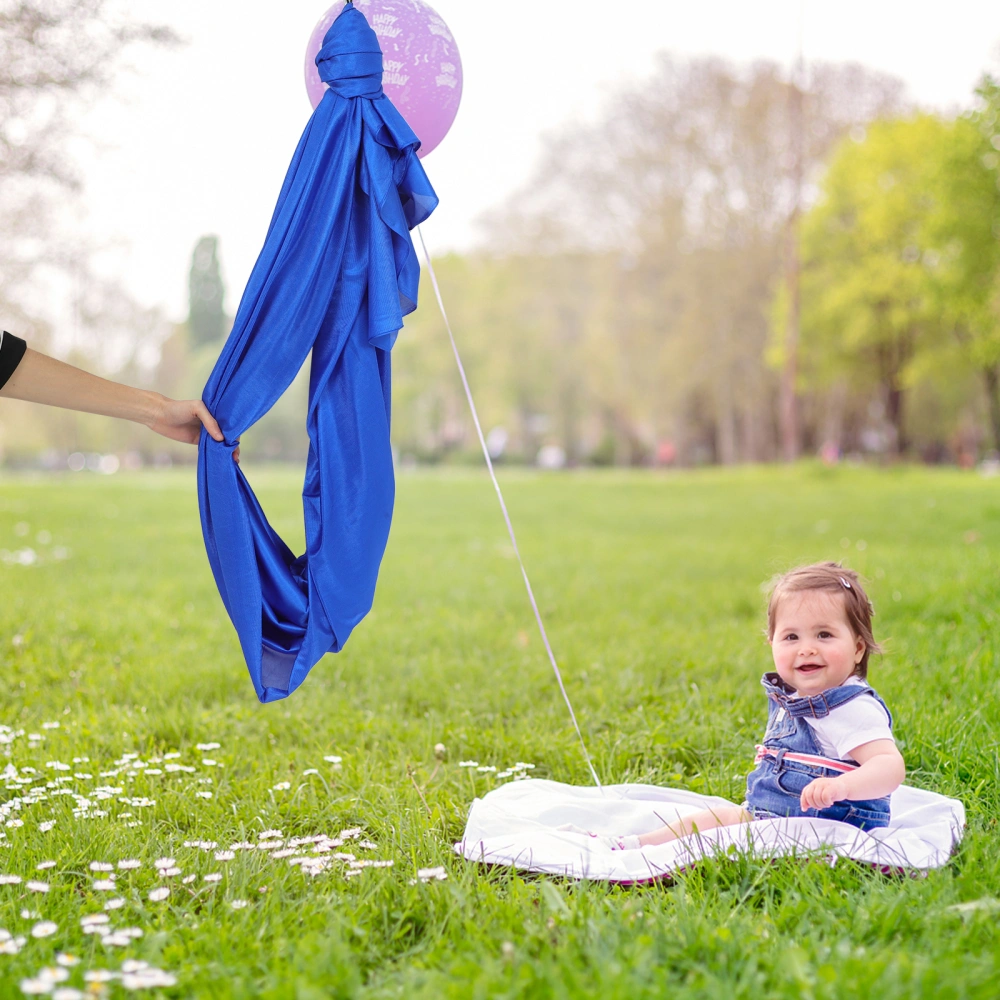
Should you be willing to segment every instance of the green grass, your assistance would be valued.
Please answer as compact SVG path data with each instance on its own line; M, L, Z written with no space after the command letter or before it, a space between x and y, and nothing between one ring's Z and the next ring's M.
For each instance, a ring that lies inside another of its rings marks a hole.
M60 930L0 959L0 996L8 997L61 950L81 957L68 983L82 988L82 971L141 958L179 977L161 996L302 998L635 997L994 997L1000 980L1000 861L1000 673L998 659L1000 483L949 470L823 468L807 465L791 470L714 470L666 475L502 473L519 540L598 771L604 780L664 783L738 799L766 710L757 680L770 661L762 635L765 580L804 560L842 558L868 578L886 655L872 664L871 679L893 709L911 784L962 798L970 820L965 840L950 866L918 879L886 877L856 865L740 860L702 865L671 884L629 889L534 878L468 864L451 853L471 801L495 780L456 766L465 757L487 764L536 763L535 776L587 784L587 771L541 648L491 487L479 473L403 474L374 610L339 656L325 659L291 700L258 705L202 549L192 472L0 479L0 550L32 548L43 558L33 567L0 563L0 722L10 727L0 764L35 768L35 797L7 779L3 820L0 871L50 882L47 895L0 884L0 928L26 935L40 914ZM341 848L395 863L346 879L339 866L314 878L261 852L240 852L227 863L182 842L205 838L225 847L272 827L288 837L328 834L356 825L378 848ZM300 544L299 478L289 471L247 470L273 522L294 547ZM125 949L80 931L79 916L99 910L110 894L127 900L111 923L145 932ZM151 863L166 854L200 880L186 887L174 876L168 901L149 902L148 891L162 882ZM118 893L95 892L89 862L141 858L142 869L118 874ZM121 758L127 752L163 771L169 751L195 771L146 775ZM91 801L89 812L44 784L75 773L93 775L61 783ZM410 884L419 867L446 866L447 881ZM91 794L99 784L123 789L100 801ZM438 768L433 747L445 743L449 759ZM950 909L980 899L979 909Z

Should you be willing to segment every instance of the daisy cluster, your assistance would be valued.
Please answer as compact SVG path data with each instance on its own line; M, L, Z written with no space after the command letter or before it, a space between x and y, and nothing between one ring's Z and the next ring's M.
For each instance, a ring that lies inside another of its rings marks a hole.
M94 969L83 972L83 980L87 987L85 991L66 984L73 968L79 964L80 959L70 954L57 953L55 966L42 968L34 977L22 980L19 987L26 995L49 995L55 1000L86 1000L103 994L103 984L118 980L126 990L136 990L174 986L178 982L175 976L152 966L148 962L132 959L123 961L119 970Z
M495 765L480 765L478 761L472 760L465 760L458 763L458 767L472 769L480 773L491 774L498 780L512 779L516 781L531 778L527 772L535 768L536 764L519 761L499 771Z
M393 861L359 856L352 851L338 850L348 844L356 851L373 851L378 845L365 838L361 827L343 829L336 835L323 834L286 838L281 830L271 829L260 832L256 841L240 841L223 848L214 840L184 840L183 847L196 864L200 855L208 855L223 869L201 874L194 872L186 874L175 857L164 856L148 862L129 857L115 862L91 861L92 890L114 894L104 902L102 910L81 915L79 921L81 934L97 936L105 948L125 947L144 935L142 927L114 926L112 915L120 910L137 908L144 905L137 887L122 889L129 875L152 867L162 883L144 894L149 903L163 903L176 893L192 898L224 881L224 866L243 852L284 862L312 878L335 868L346 878L358 876L367 868L393 867ZM173 985L176 977L140 962L127 961L118 972L95 968L84 973L85 983L97 984L117 979L129 990ZM68 968L78 962L66 955L54 968L43 968L37 975L22 982L21 987L26 994L43 994L68 1000L86 995L75 987L63 985L69 977ZM37 919L29 933L33 939L50 938L61 931L54 921L38 919L40 914L23 909L22 919ZM25 879L17 874L0 874L0 886L23 886L27 891L48 894L50 883ZM0 928L0 954L18 954L28 943L29 935L14 935ZM447 877L443 869L418 871L420 882ZM226 905L238 911L251 905L246 899L229 899ZM36 867L45 871L56 867L56 862L44 861Z
M144 759L138 753L126 753L101 769L95 769L88 756L73 756L69 762L57 759L45 761L38 767L8 763L0 774L4 789L18 793L0 803L0 845L8 838L4 830L24 827L26 811L39 812L36 807L47 804L51 814L38 822L39 831L47 832L53 828L59 818L56 814L59 802L71 802L73 817L81 819L108 819L112 812L130 828L142 825L142 812L156 806L156 798L148 794L132 794L128 786L138 783L150 792L155 783L195 774L199 769L195 764L182 763L180 751ZM12 756L13 744L25 737L29 750L40 747L46 735L0 725L0 746L5 746L7 757ZM202 759L202 767L222 767L218 762ZM45 724L42 728L59 728L59 722ZM213 779L201 778L196 783L212 783ZM205 797L189 785L186 790Z
M237 911L251 906L250 899L226 898L227 867L242 857L261 859L249 867L251 875L267 877L278 863L311 879L329 872L351 880L370 868L391 868L395 862L372 855L379 848L359 827L288 837L279 829L263 830L254 839L229 843L215 839L187 839L158 857L97 858L89 862L82 883L79 860L65 863L44 859L29 873L4 871L4 848L28 848L22 839L35 831L46 834L55 856L59 829L75 820L118 821L129 827L141 826L143 814L157 805L157 784L170 783L171 793L195 791L204 778L188 778L225 765L206 755L222 748L217 741L196 744L200 760L187 763L180 751L144 758L136 753L124 753L109 763L94 763L86 756L21 763L8 762L0 774L9 797L0 803L0 902L5 893L41 900L78 895L83 888L90 905L79 917L79 932L29 909L21 910L21 919L33 922L20 935L0 928L0 955L17 955L34 941L50 938L65 948L76 933L95 937L107 951L126 948L144 936L144 928L128 924L160 903L166 915L187 903L222 893L224 907ZM99 995L113 980L129 991L174 985L176 976L134 959L125 960L118 970L103 968L82 969L84 990L68 981L79 960L60 952L55 962L20 984L25 995L48 995L62 1000ZM47 736L0 725L0 753L11 759L18 746L37 751ZM445 878L444 869L419 871L417 881ZM330 754L324 761L334 770L341 770L342 758ZM60 729L59 721L43 724L42 730ZM244 879L249 865L241 863L240 874ZM277 783L276 791L291 786L287 783Z

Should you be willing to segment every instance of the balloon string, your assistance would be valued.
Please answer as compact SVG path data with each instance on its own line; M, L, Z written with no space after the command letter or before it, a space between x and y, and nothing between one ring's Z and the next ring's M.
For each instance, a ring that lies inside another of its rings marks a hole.
M582 749L590 773L596 786L602 788L588 751L558 665L549 641L537 603L518 547L514 530L494 468L465 371L445 308L437 279L422 231L418 225L417 230L437 301L451 345L489 474L496 491L515 555L517 559L543 643Z

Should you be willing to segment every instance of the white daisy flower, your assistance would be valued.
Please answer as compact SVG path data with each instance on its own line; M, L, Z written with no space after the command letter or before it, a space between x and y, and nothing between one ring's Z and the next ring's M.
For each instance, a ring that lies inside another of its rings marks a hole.
M210 742L208 743L202 743L196 744L196 749L203 752L207 752L221 748L221 744L217 742Z
M33 979L24 979L20 981L19 985L22 992L27 995L44 995L52 993L52 984L45 980L38 978Z
M105 902L104 907L107 910L116 910L125 906L126 900L120 897L111 899Z
M117 887L115 881L108 879L102 880L95 880L93 884L93 889L96 891L116 891Z
M169 868L175 865L176 861L173 857L164 857L154 861L154 866L158 869Z
M291 783L287 781L283 781L278 783L273 786L273 790L289 790L291 787ZM8 825L12 825L9 822Z
M117 864L118 869L123 870L134 870L140 868L142 864L141 860L137 859L122 859Z
M109 947L127 947L131 942L131 937L126 933L119 931L102 936L101 941L102 945Z
M61 952L56 954L56 962L61 966L67 968L73 967L80 963L80 958L71 954Z
M51 936L58 931L58 925L50 921L43 921L34 925L31 930L31 936L35 938L43 938Z
M192 883L197 880L197 874L190 874L192 875L185 876L182 880L182 884L187 885Z
M105 983L113 981L119 978L119 973L115 971L103 969L93 969L84 972L83 978L85 982L92 983Z
M20 884L22 880L21 876L14 875L2 874L0 877L0 885L9 885Z
M150 891L148 897L150 901L157 902L164 900L170 895L170 889L167 887L160 887Z
M245 900L233 900L230 904L233 909L238 910L246 907L250 904Z
M438 867L419 869L417 873L417 878L424 882L436 880L444 880L448 878L447 872L443 866Z
M41 893L48 893L50 888L49 883L38 881L30 881L26 883L26 887L29 891Z
M159 876L163 878L176 876L181 874L183 870L178 867L169 867L171 868L160 869L158 872Z
M213 793L209 791L196 791L196 797L207 800L212 799Z
M92 872L110 872L114 870L114 865L102 862L95 861L90 863L89 868Z
M303 776L307 776L312 775L319 774L319 770L315 768L310 768L303 771Z
M69 977L69 973L64 969L59 966L55 966L38 970L38 979L47 979L53 986L57 983L64 983Z
M231 850L215 851L214 857L216 861L228 861L235 858L235 852Z
M135 973L126 973L122 975L122 986L127 989L143 989L163 987L171 987L177 984L177 980L175 976L162 970L149 968Z
M223 877L221 873L211 873L207 874L203 877L203 881L212 883L221 881Z
M475 768L479 766L478 761L472 760L465 760L458 763L458 767L469 768Z
M47 832L54 828L55 824L56 825L54 820L50 820L48 821L44 821L38 825L41 832Z
M73 987L58 987L51 994L53 1000L87 1000L86 994L80 990Z
M39 863L35 869L40 871L50 869L56 867L57 862L51 860L47 860Z
M108 925L110 918L104 913L95 913L81 916L80 921L82 927Z

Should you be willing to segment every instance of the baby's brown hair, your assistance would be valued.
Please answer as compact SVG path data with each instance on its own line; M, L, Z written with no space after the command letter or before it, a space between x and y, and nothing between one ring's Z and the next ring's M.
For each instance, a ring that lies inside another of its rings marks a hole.
M854 672L856 676L866 679L869 654L881 652L881 648L874 638L872 627L873 607L863 588L858 574L835 562L823 562L793 569L776 578L772 586L767 611L767 639L773 641L777 609L781 599L788 594L810 591L820 591L842 594L847 620L855 635L865 642L865 651Z

